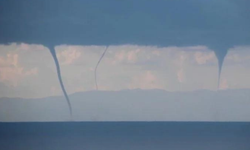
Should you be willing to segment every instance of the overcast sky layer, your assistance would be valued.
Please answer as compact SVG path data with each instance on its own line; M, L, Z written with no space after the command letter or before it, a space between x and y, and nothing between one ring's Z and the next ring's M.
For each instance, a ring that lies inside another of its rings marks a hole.
M97 79L100 90L111 90L134 89L138 88L145 89L163 89L169 91L191 91L203 89L217 90L217 77L218 73L217 60L214 52L205 46L200 45L189 47L167 47L161 48L149 46L126 45L114 46L110 45L106 54L99 66L97 73ZM42 45L31 45L23 43L19 44L13 43L9 45L0 45L0 97L13 97L34 98L45 97L55 95L63 95L59 85L53 60L47 48ZM61 65L62 77L65 83L65 86L69 93L73 93L83 91L95 90L94 71L95 66L106 47L104 46L83 46L61 45L56 47L57 54ZM221 78L220 89L233 89L250 88L250 82L249 78L250 74L250 47L244 46L239 46L230 49L225 59Z

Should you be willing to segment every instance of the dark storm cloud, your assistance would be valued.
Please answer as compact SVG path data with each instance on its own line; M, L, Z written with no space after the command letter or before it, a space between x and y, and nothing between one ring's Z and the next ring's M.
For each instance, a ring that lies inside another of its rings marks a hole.
M173 1L135 1L129 0L122 2L113 1L109 0L105 1L97 0L71 1L65 0L61 1L55 0L51 1L45 0L37 0L33 1L29 0L18 1L11 0L7 1L1 1L1 22L0 37L1 43L22 42L49 45L59 45L63 44L78 45L106 45L129 44L144 45L167 46L181 46L204 45L214 48L224 48L231 47L235 45L244 45L249 44L249 24L250 26L249 16L244 13L244 6L240 7L242 3L235 0L235 4L228 0L223 3L213 0L205 2L192 0L188 1L181 0ZM230 2L236 7L226 4Z

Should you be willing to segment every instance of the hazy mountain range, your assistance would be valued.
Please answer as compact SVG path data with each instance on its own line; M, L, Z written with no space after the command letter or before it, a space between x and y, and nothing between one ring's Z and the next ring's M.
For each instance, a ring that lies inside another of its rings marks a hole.
M190 92L170 92L162 90L144 90L136 89L134 90L110 91L92 91L75 93L70 95L73 111L73 120L76 121L250 121L250 89L224 90L216 91L202 90ZM50 97L35 99L11 98L0 98L0 122L25 121L65 121L69 120L69 114L67 104L63 96L56 96L54 97Z

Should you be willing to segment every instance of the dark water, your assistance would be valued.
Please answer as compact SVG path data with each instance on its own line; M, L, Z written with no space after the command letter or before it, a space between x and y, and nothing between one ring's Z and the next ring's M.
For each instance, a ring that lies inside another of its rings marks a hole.
M250 123L246 122L223 123L207 122L61 122L53 123L0 123L0 150L167 150L246 150L250 150Z

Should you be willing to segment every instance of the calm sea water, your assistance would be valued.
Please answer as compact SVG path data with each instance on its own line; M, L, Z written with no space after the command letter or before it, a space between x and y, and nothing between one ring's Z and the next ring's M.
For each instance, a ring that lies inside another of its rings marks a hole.
M0 149L3 150L167 150L246 150L250 150L250 122L225 122L221 123L217 122L53 122L50 123L0 123Z

